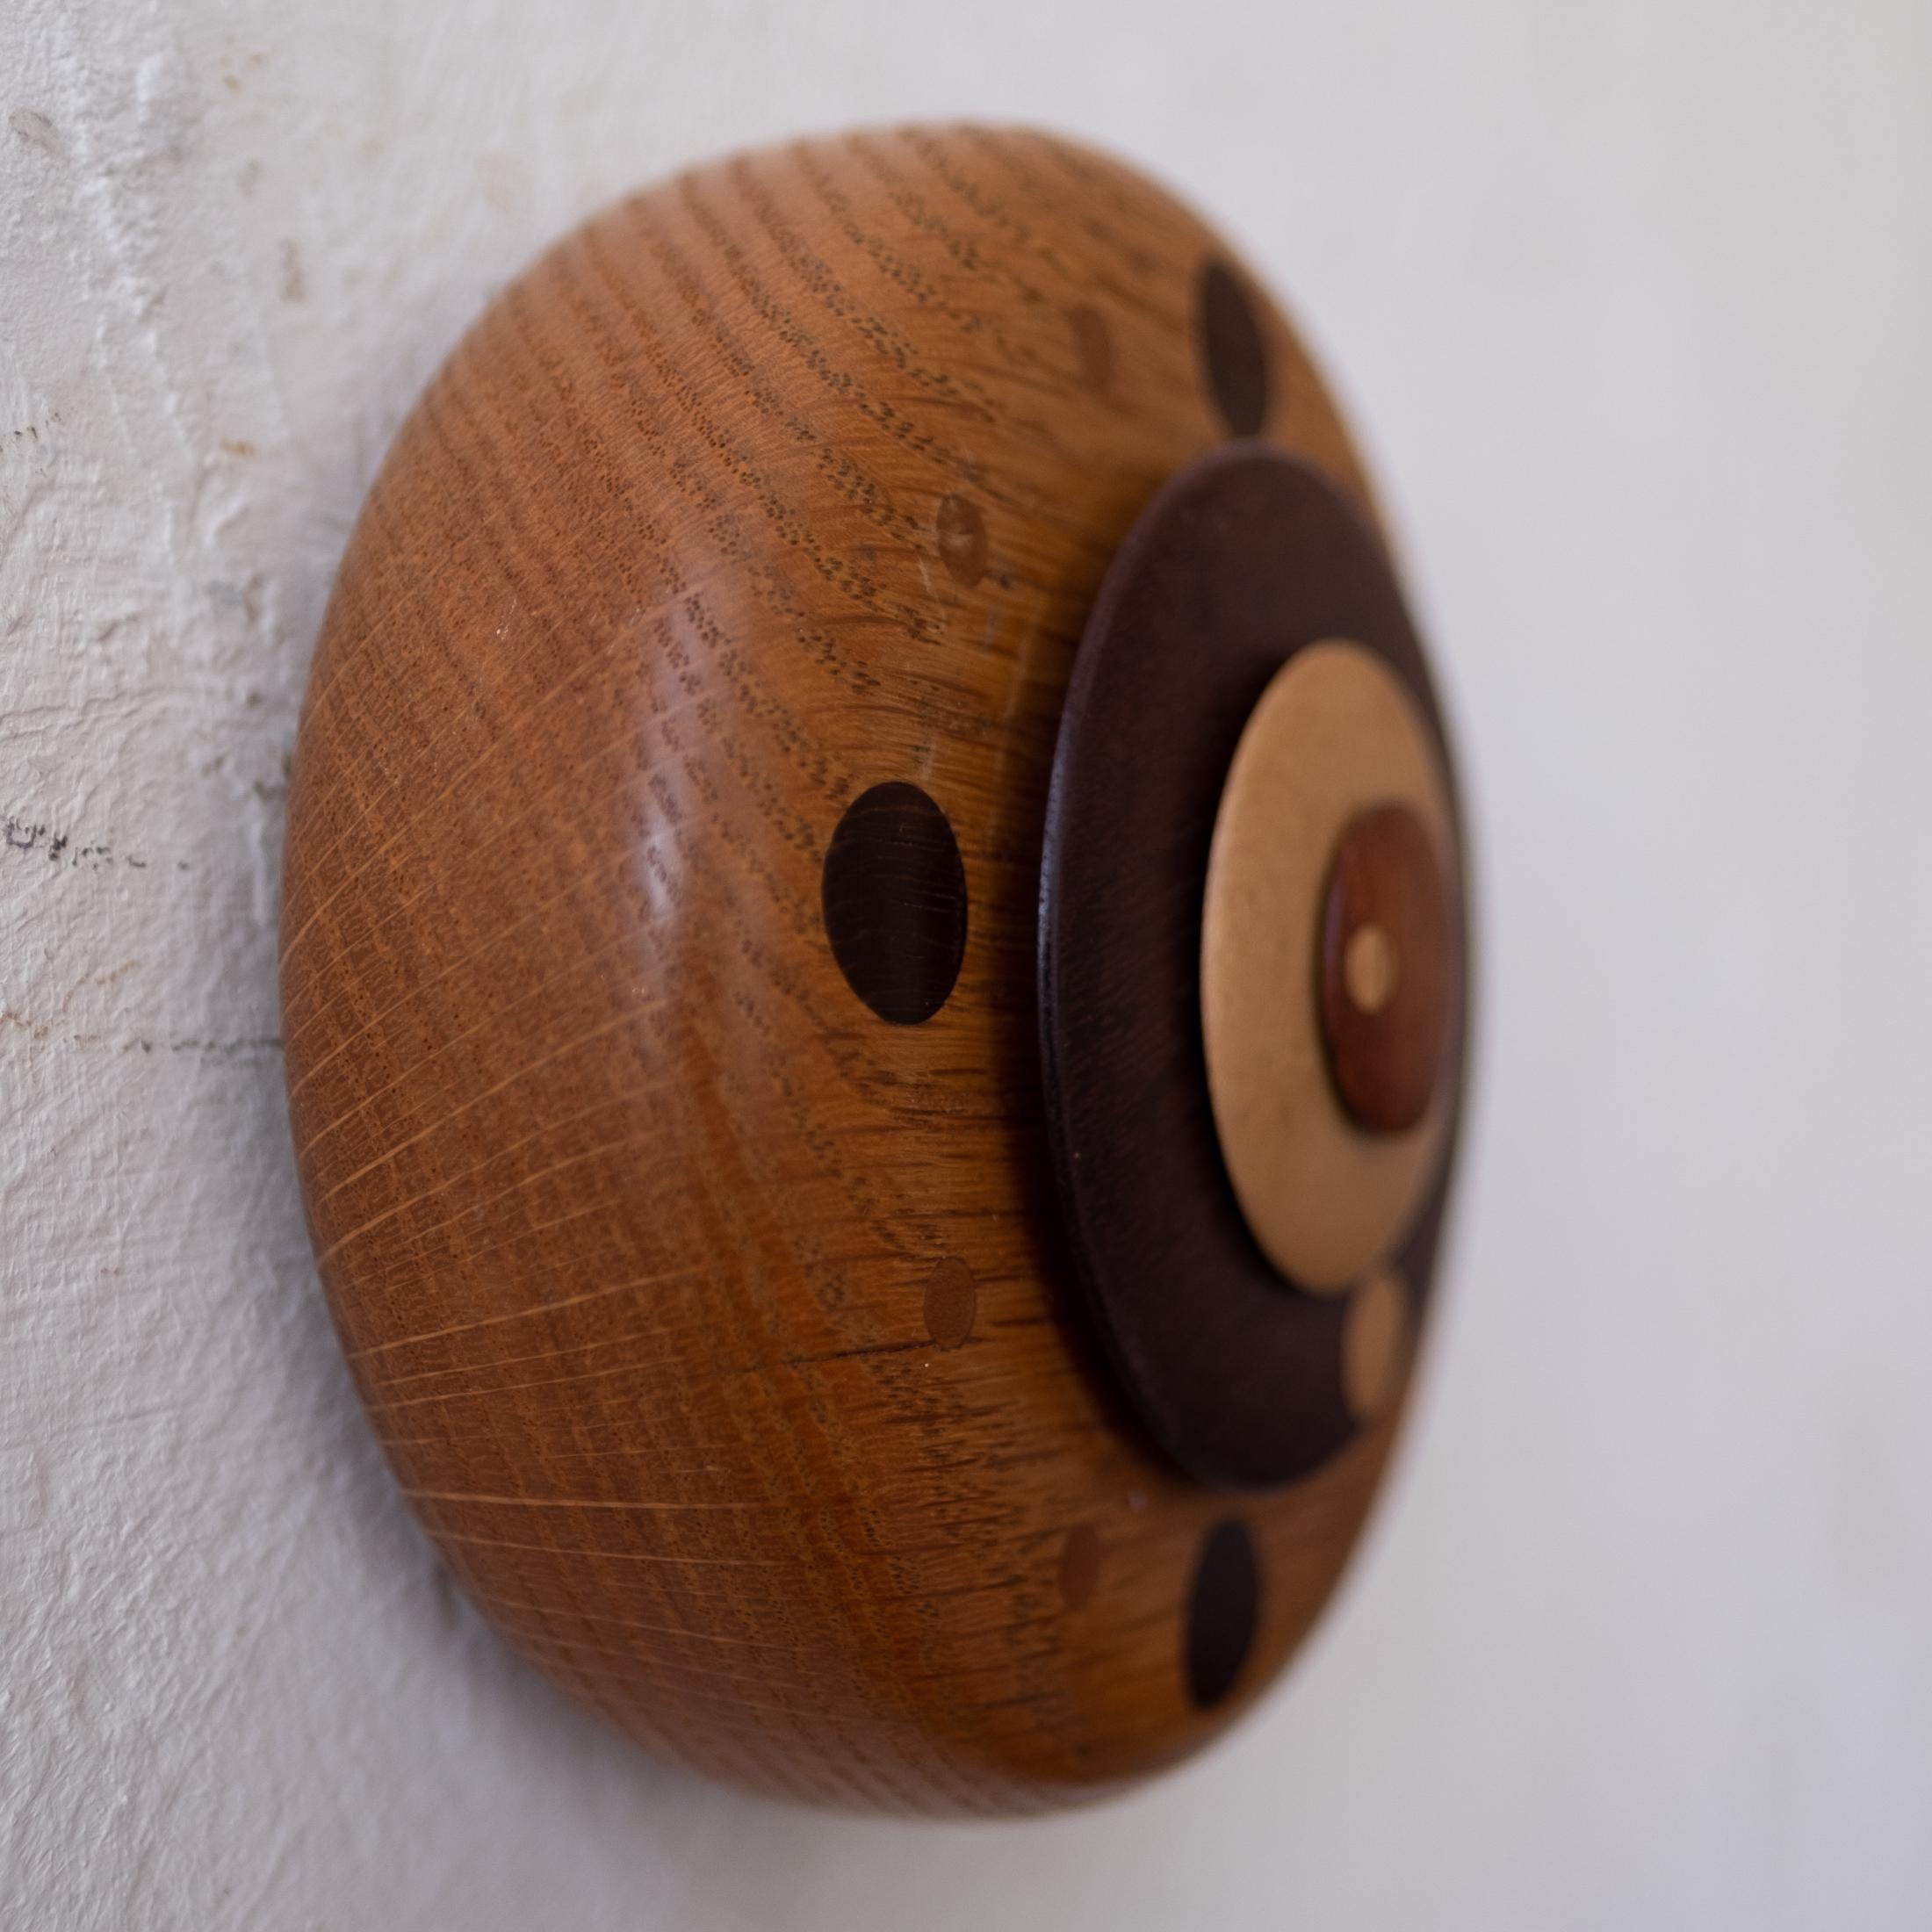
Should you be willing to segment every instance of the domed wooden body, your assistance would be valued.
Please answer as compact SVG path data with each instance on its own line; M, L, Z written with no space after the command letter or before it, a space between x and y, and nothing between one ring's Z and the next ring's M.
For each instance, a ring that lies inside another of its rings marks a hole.
M1134 172L1058 140L967 128L864 134L724 162L629 200L567 239L499 297L439 373L390 453L342 563L304 709L290 805L282 975L292 1124L319 1267L357 1385L406 1496L486 1617L561 1687L649 1746L719 1777L834 1803L966 1812L1034 1809L1114 1785L1195 1748L1264 1687L1322 1607L1363 1519L1395 1429L1406 1342L1385 1296L1350 1343L1377 1413L1319 1467L1278 1489L1236 1496L1188 1477L1146 1434L1112 1374L1073 1276L1042 1092L1034 958L1049 778L1076 647L1109 559L1164 479L1240 431L1297 454L1371 515L1344 428L1290 330L1215 234Z

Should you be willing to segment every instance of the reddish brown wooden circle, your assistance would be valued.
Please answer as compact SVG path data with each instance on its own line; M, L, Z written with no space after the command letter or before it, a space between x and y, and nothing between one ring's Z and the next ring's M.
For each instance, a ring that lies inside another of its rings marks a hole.
M1317 983L1324 1049L1334 1085L1349 1113L1363 1126L1381 1133L1402 1133L1421 1121L1441 1078L1458 997L1457 925L1433 843L1419 816L1404 805L1383 805L1364 812L1350 824L1337 845L1326 891L1318 945Z

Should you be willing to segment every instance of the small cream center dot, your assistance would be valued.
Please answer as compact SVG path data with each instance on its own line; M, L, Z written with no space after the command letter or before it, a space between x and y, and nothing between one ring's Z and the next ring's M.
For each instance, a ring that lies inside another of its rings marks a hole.
M1385 1009L1395 993L1399 968L1395 946L1387 931L1375 922L1366 920L1351 934L1344 946L1343 965L1344 987L1351 1001L1362 1013L1373 1016Z

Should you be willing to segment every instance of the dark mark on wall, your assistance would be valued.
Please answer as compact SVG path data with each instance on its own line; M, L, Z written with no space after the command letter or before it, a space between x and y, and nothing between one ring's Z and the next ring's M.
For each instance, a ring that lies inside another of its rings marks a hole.
M119 864L135 869L148 869L149 861L146 858L130 854L116 855L112 846L105 841L74 846L69 833L50 834L49 826L7 816L0 823L6 848L25 854L38 854L53 862L97 869ZM189 870L188 861L177 861L177 869Z
M189 1036L171 1039L161 1043L163 1051L175 1054L191 1054L212 1058L235 1059L281 1053L284 1043L279 1036L263 1036L234 1040L207 1040ZM142 1050L151 1052L155 1043L146 1040L140 1042Z
M284 1042L277 1035L231 1040L215 1040L188 1036L166 1039L133 1038L114 1042L96 1034L76 1034L70 1036L70 1045L126 1053L137 1050L150 1056L157 1051L226 1062L256 1061L281 1055Z
M9 115L9 127L18 140L58 159L62 157L64 151L63 144L56 124L42 112L26 107L15 107Z
M269 1035L226 1040L181 1035L160 1040L141 1036L116 1039L97 1033L78 1032L62 1036L61 1043L84 1050L153 1055L155 1051L227 1063L255 1062L278 1056L284 1051L281 1037ZM34 1022L23 1014L0 1008L0 1024L11 1025L28 1034L37 1045L55 1037L52 1025Z

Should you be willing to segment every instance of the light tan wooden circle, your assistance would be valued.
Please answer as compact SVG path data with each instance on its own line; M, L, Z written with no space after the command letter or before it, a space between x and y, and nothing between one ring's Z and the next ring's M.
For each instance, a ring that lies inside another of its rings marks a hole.
M1344 1401L1352 1417L1363 1425L1374 1421L1388 1409L1400 1388L1408 1362L1412 1336L1412 1308L1407 1287L1395 1269L1385 1269L1372 1275L1355 1289L1345 1313L1342 1341L1342 1383Z
M1348 1119L1334 1093L1325 1063L1315 984L1318 926L1328 876L1340 833L1360 811L1381 804L1408 804L1428 827L1453 895L1459 891L1448 790L1424 718L1404 685L1377 655L1347 640L1323 640L1294 654L1274 677L1251 715L1229 770L1213 833L1204 905L1200 987L1204 1044L1214 1119L1235 1194L1259 1246L1281 1272L1313 1292L1342 1293L1371 1271L1406 1230L1442 1152L1451 1096L1440 1092L1416 1127L1400 1134L1367 1134Z

